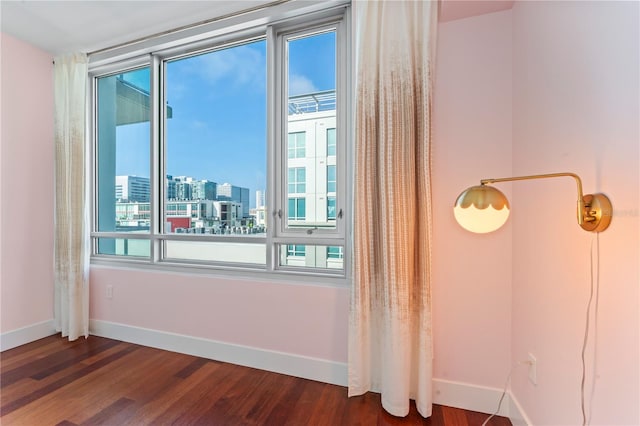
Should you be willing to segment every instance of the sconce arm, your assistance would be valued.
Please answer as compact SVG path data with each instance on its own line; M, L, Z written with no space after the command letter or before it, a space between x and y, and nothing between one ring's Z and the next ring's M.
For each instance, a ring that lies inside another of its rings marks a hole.
M483 179L479 182L483 185L501 182L538 179L562 177L570 177L574 178L577 184L578 197L577 204L577 213L578 225L583 226L585 219L585 215L589 221L588 216L585 212L585 204L582 187L582 183L580 177L574 173L564 172L560 173L543 174L523 176L503 178L495 178Z

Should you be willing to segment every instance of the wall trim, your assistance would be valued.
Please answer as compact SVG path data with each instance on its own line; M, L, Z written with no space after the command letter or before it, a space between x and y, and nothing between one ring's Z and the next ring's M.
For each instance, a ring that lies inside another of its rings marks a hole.
M230 363L322 382L345 386L347 381L347 364L328 360L234 344L185 335L99 320L90 320L90 334L156 348Z
M53 335L57 333L54 326L54 320L50 319L14 330L0 334L0 351L4 351L44 338Z
M529 426L533 424L515 397L511 393L509 404L509 416L513 426Z
M496 411L503 389L482 386L434 378L433 381L433 387L434 403L436 404L459 408L483 413L492 414ZM507 392L502 403L500 411L497 415L509 417L510 402L510 394Z
M269 371L347 387L347 364L333 361L217 341L191 336L99 320L90 320L90 334L147 346ZM503 390L434 378L433 383L434 403L459 408L486 413L494 413ZM511 395L507 393L503 402L499 415L518 419L518 423L512 420L515 426L523 426L531 424L517 402L512 400Z
M457 382L434 378L433 381L434 403L436 404L454 407L484 413L488 415L492 414L496 411L503 389L474 385L466 383ZM533 425L518 402L508 390L498 413L499 416L509 417L514 426L526 426Z

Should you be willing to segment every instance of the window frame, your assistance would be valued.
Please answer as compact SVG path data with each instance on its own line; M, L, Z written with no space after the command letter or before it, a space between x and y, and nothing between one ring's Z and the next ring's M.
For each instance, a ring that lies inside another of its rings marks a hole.
M91 56L89 65L90 93L89 131L91 144L91 263L99 265L125 265L174 271L179 270L203 273L221 273L225 275L244 275L265 277L264 271L279 279L289 276L310 275L326 281L344 284L351 273L350 256L344 256L343 268L339 270L316 268L291 268L279 265L280 248L284 245L322 245L341 246L344 253L350 253L352 244L347 232L352 218L347 200L351 200L352 172L346 170L346 164L352 164L350 160L352 148L351 105L351 67L350 2L345 0L329 0L325 4L297 5L278 5L243 16L233 17L224 22L216 21L201 28L195 27L184 34L178 32ZM165 62L260 39L267 40L266 70L267 92L267 182L265 190L267 198L276 202L266 206L265 213L271 223L264 237L222 236L166 233L163 229L167 216L164 206L166 169L164 124L166 119L164 80ZM335 27L336 35L336 123L337 157L341 164L337 165L336 176L339 183L337 204L342 212L334 230L302 229L291 229L285 227L288 198L286 187L287 166L282 167L288 153L287 116L287 90L285 78L284 47L285 38L293 34L321 31ZM133 234L126 232L97 232L98 193L96 172L99 160L97 153L97 83L99 78L129 71L146 66L150 67L150 152L150 228L148 234ZM266 259L265 265L168 259L165 255L164 242L179 241L253 243L265 245ZM142 257L101 254L97 253L97 241L103 239L148 240L150 247L150 257Z

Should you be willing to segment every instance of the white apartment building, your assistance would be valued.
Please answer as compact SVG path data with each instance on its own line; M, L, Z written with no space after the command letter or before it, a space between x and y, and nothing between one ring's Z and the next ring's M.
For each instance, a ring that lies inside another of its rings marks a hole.
M301 226L334 227L336 216L336 137L335 92L323 92L324 98L314 94L290 98L290 113L288 123L288 145L287 162L288 170L287 191L289 199L287 213L290 226L301 225ZM333 109L323 109L331 107L331 100L333 104Z
M287 191L288 197L287 210L288 226L293 227L336 227L336 204L337 172L336 161L336 128L335 91L327 91L292 97L289 100L287 166ZM281 263L285 265L333 268L343 268L342 247L299 245L287 245L281 252Z

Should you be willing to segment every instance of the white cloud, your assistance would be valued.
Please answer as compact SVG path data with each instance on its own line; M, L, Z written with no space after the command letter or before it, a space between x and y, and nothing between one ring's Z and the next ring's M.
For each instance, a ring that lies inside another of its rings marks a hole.
M172 79L178 81L182 78L188 79L190 75L194 75L212 85L220 84L231 85L254 86L263 89L265 84L266 65L264 53L254 47L245 45L246 46L238 46L192 57L184 60L176 62L178 75Z
M310 79L303 75L291 74L289 77L289 96L293 96L311 93L319 91L318 89Z
M264 88L266 65L264 55L258 50L249 46L238 46L195 57L188 60L189 64L188 71L196 74L203 78L211 84L216 84L223 80L228 84L239 85L250 85L254 84L260 87Z

